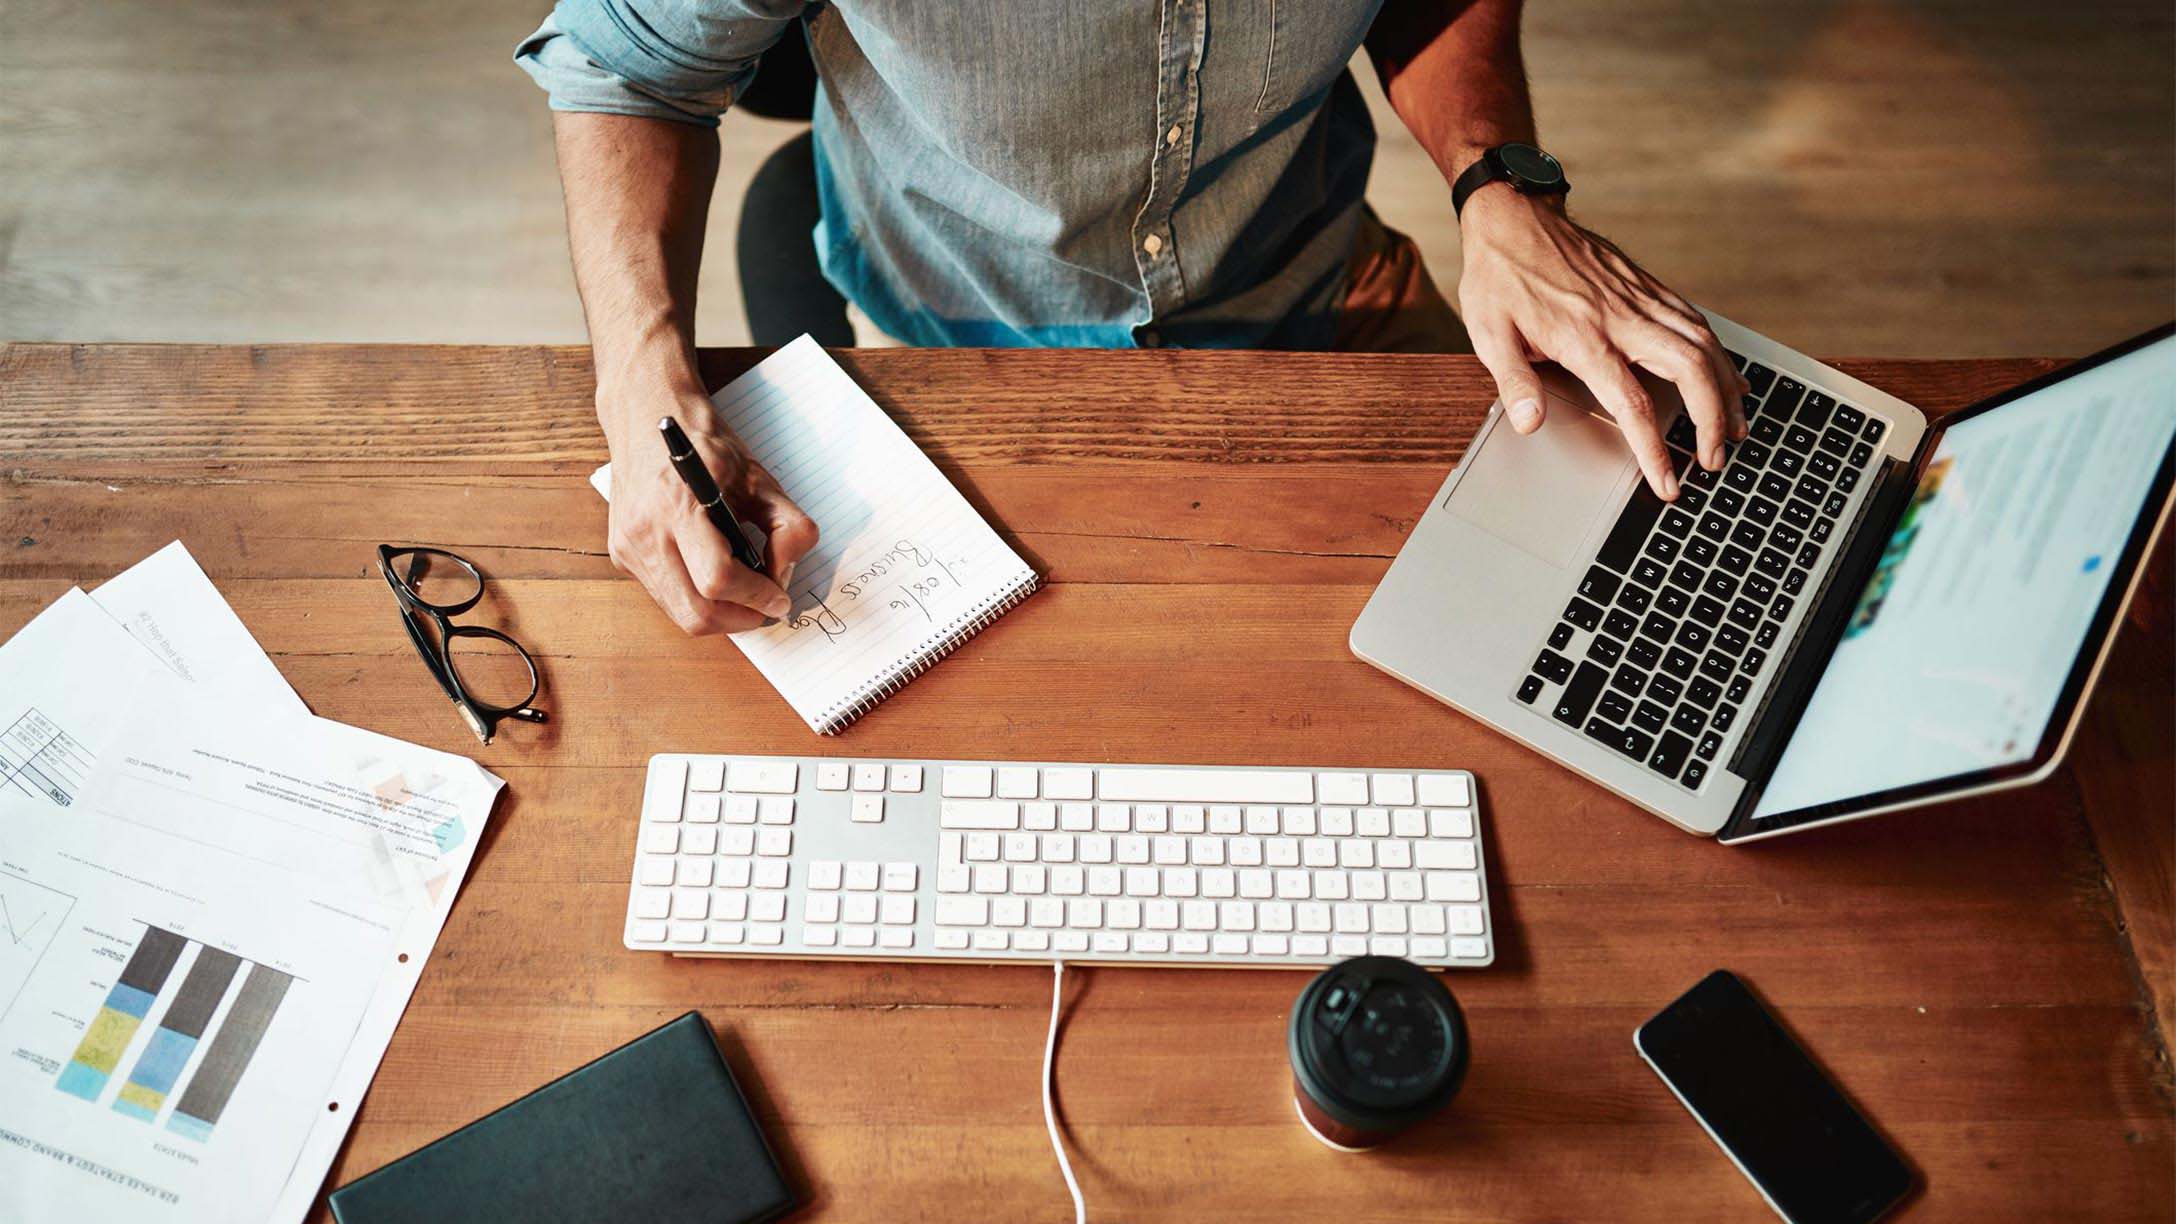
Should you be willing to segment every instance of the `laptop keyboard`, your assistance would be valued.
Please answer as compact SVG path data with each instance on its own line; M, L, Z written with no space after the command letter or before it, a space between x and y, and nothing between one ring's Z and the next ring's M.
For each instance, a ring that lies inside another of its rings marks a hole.
M1778 648L1783 629L1808 587L1885 435L1887 423L1796 379L1732 353L1752 389L1743 399L1750 437L1727 447L1724 468L1713 473L1692 462L1696 431L1683 413L1665 434L1682 487L1676 503L1664 503L1641 481L1516 690L1516 698L1688 789L1699 790Z

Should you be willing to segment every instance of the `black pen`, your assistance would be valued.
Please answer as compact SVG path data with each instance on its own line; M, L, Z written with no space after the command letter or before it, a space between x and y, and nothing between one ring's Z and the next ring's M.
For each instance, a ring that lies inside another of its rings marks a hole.
M713 525L727 540L733 554L739 561L757 574L768 575L762 557L748 537L740 521L726 503L720 490L687 436L674 418L668 415L661 419L659 428L673 468L687 486Z

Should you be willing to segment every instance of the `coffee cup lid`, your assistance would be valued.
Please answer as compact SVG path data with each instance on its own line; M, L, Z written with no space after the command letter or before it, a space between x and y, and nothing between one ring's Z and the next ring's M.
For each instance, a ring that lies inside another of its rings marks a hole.
M1295 1006L1288 1030L1289 1055L1301 1088L1322 1110L1339 1123L1365 1130L1386 1130L1408 1125L1435 1112L1456 1094L1467 1070L1471 1050L1462 1014L1447 988L1433 974L1402 958L1370 956L1345 961L1324 971L1304 989Z

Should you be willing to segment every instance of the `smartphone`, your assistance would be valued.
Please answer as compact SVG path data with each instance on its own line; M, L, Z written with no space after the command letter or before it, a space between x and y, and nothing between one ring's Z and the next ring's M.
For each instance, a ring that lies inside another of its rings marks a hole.
M1909 1168L1736 975L1718 969L1634 1032L1635 1047L1774 1209L1790 1224L1866 1224L1883 1216L1909 1193L1915 1180Z

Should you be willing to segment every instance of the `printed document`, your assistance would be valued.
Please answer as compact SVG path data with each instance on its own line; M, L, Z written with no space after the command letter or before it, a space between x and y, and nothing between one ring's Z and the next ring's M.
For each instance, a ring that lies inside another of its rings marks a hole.
M286 1224L305 1218L429 957L502 783L471 761L312 716L178 543L98 589L67 592L0 648L0 1220L270 1220Z
M392 907L180 838L77 812L11 827L0 844L0 1218L12 1221L265 1221L274 1213L299 1171L315 1190L325 1168L299 1169L300 1137L312 1133L331 1110L350 1117L356 1101L336 1088L336 1077L393 959L400 912Z

